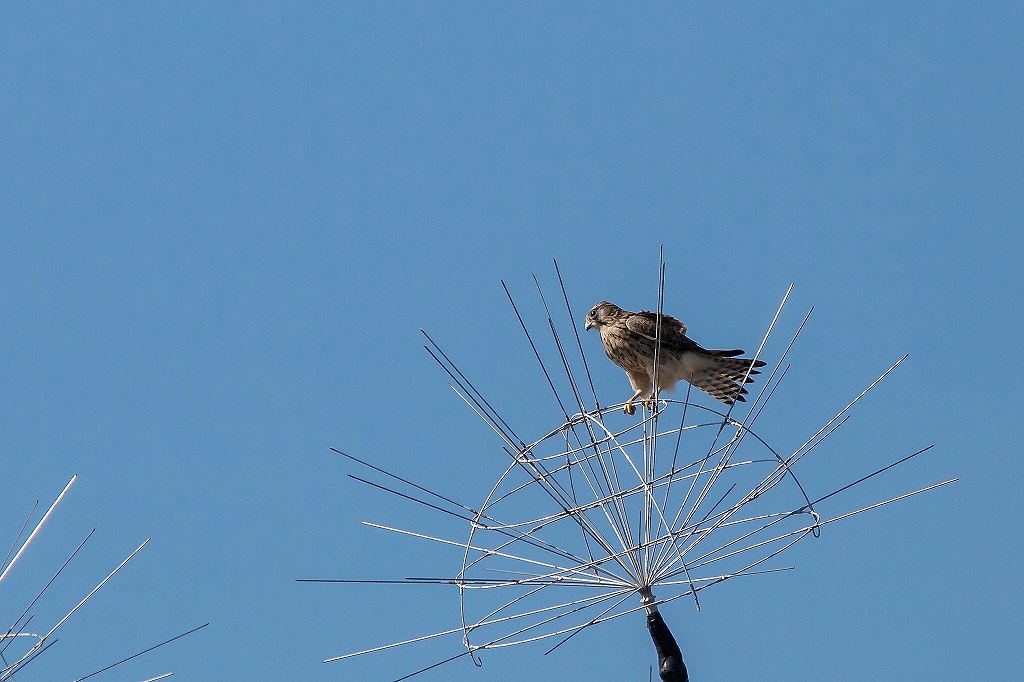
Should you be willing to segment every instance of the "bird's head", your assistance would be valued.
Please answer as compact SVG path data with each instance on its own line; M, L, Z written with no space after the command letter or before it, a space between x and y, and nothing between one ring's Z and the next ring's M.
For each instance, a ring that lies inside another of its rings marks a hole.
M596 327L599 328L612 322L623 311L619 307L612 303L605 301L601 301L593 306L587 314L585 320L585 330L589 330Z

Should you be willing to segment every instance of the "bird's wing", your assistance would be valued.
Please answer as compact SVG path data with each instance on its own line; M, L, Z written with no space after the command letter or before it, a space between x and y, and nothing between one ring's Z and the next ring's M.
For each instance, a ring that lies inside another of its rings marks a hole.
M626 322L627 327L632 331L652 339L656 338L657 313L649 311L640 311L636 313L631 313ZM674 334L685 335L687 329L685 323L671 316L662 313L661 318L663 336Z
M661 343L663 347L681 352L686 351L703 350L700 346L686 336L686 324L671 316L663 314L661 318ZM649 311L642 311L631 314L624 323L629 330L653 341L657 338L657 313Z

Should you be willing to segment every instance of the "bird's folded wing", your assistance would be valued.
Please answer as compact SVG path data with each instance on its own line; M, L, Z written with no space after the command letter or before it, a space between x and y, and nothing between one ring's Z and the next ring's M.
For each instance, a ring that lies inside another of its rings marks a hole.
M680 351L699 350L700 346L685 336L686 326L683 322L671 316L662 314L661 319L661 342L664 347ZM657 339L657 314L650 311L640 311L629 316L625 322L627 329L652 341Z

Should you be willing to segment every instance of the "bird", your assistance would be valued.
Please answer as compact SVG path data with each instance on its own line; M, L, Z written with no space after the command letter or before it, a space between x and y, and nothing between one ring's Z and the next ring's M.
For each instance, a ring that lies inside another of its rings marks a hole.
M752 376L760 373L757 368L765 366L765 361L736 357L744 354L743 350L707 350L686 336L687 328L683 322L667 314L660 315L660 334L658 313L649 311L629 312L608 301L602 301L595 304L585 316L585 330L598 328L605 352L610 360L624 370L635 393L625 402L623 410L628 416L635 413L634 402L639 398L653 409L657 399L657 392L664 389L671 390L680 380L684 380L721 402L730 405L737 401L745 401L746 388L742 384L754 382ZM657 354L658 368L655 377L654 364Z

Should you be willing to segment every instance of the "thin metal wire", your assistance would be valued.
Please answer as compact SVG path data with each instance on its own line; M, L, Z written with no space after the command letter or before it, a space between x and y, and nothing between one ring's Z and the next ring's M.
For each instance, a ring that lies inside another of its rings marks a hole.
M39 504L39 500L37 498L32 506L32 507L17 535L11 545L4 559L0 564L0 571L5 571L8 565L8 561L13 553L25 531L30 523Z
M565 420L569 422L569 415L560 397L549 372L548 371L535 344L527 326L507 286L502 279L501 284L520 324L537 361L540 366Z
M553 259L555 272L566 306L567 317L570 321L570 326L574 332L580 356L584 369L592 394L596 411L600 412L601 408L590 370L583 347L582 342L577 325L572 323L574 319L566 288L557 261Z
M24 552L41 530L56 508L68 492L71 487L77 479L77 474L74 474L40 520L24 543L0 574L0 583L8 575Z
M210 623L205 624L195 627L187 631L172 637L129 656L85 676L79 678L74 682L81 682L113 668L121 664L134 659L165 645L189 635L208 626ZM159 677L150 679L161 679L172 675L169 673Z

